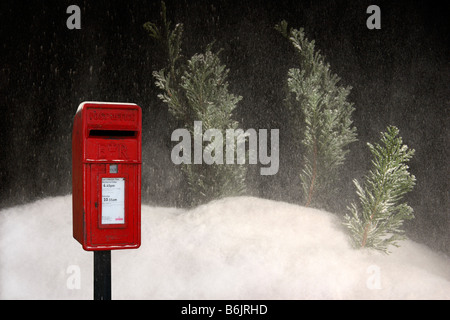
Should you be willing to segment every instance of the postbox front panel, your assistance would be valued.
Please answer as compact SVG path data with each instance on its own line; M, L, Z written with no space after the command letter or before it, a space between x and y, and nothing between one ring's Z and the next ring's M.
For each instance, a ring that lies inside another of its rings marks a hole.
M88 232L87 246L91 249L96 248L120 246L136 247L140 245L140 234L137 228L140 224L140 208L135 205L141 201L135 197L138 197L137 183L140 183L140 169L138 165L128 164L117 164L87 164L85 168L89 171L90 191L90 204L86 204L91 210L87 223L92 232Z

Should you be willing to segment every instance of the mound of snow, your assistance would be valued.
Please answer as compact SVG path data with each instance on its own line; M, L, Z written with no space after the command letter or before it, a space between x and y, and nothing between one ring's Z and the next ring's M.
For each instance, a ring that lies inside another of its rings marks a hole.
M405 241L389 255L369 250L353 250L337 218L326 212L284 203L248 197L240 197L216 201L189 211L179 209L142 206L142 245L139 250L112 251L112 281L113 299L450 299L450 259L412 241ZM93 265L93 253L84 251L72 237L71 196L43 199L34 203L0 211L0 299L92 299Z

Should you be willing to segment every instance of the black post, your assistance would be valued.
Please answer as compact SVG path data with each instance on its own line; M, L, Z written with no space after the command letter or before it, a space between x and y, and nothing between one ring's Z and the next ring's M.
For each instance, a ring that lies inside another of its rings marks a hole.
M111 300L111 253L110 249L105 251L94 251L94 300Z

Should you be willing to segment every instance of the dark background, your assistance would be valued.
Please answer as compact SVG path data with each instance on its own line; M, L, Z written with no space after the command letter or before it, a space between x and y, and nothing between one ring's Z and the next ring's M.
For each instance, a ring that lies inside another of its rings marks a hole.
M301 204L299 173L301 155L295 153L286 123L289 119L283 105L287 69L295 66L295 53L288 42L273 27L284 18L294 28L304 27L307 37L314 40L334 72L341 78L340 84L353 87L349 100L355 104L354 123L358 130L358 142L353 143L340 182L340 193L329 209L345 215L347 206L356 196L351 179L362 179L371 164L366 142L377 142L381 132L389 125L397 125L405 143L417 152L410 163L411 171L417 178L417 186L406 198L415 211L416 219L406 224L408 237L450 254L448 197L449 87L450 75L448 14L441 1L250 1L186 1L166 1L168 18L174 22L185 24L183 52L186 58L204 51L207 44L216 39L215 50L223 48L220 57L230 70L230 92L243 96L235 115L243 129L280 128L280 170L276 176L260 176L258 166L250 166L248 175L249 195ZM183 206L185 185L177 167L171 163L171 120L166 107L156 96L158 92L151 74L165 65L161 50L141 26L148 21L157 21L160 17L160 1L2 1L0 5L1 40L0 106L1 110L0 209L41 198L71 193L71 134L73 117L79 104L84 101L132 102L141 106L143 111L143 202L161 206ZM370 30L366 28L367 6L377 4L381 10L381 30ZM81 8L81 30L68 30L66 8L74 3Z

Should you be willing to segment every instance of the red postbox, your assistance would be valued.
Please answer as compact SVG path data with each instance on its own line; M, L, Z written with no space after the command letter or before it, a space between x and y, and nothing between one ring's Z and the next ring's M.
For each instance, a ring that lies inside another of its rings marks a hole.
M79 106L74 119L72 141L72 176L73 198L73 237L82 244L84 250L90 251L139 248L141 240L141 145L141 138L142 116L141 108L135 104L121 103L85 102Z

